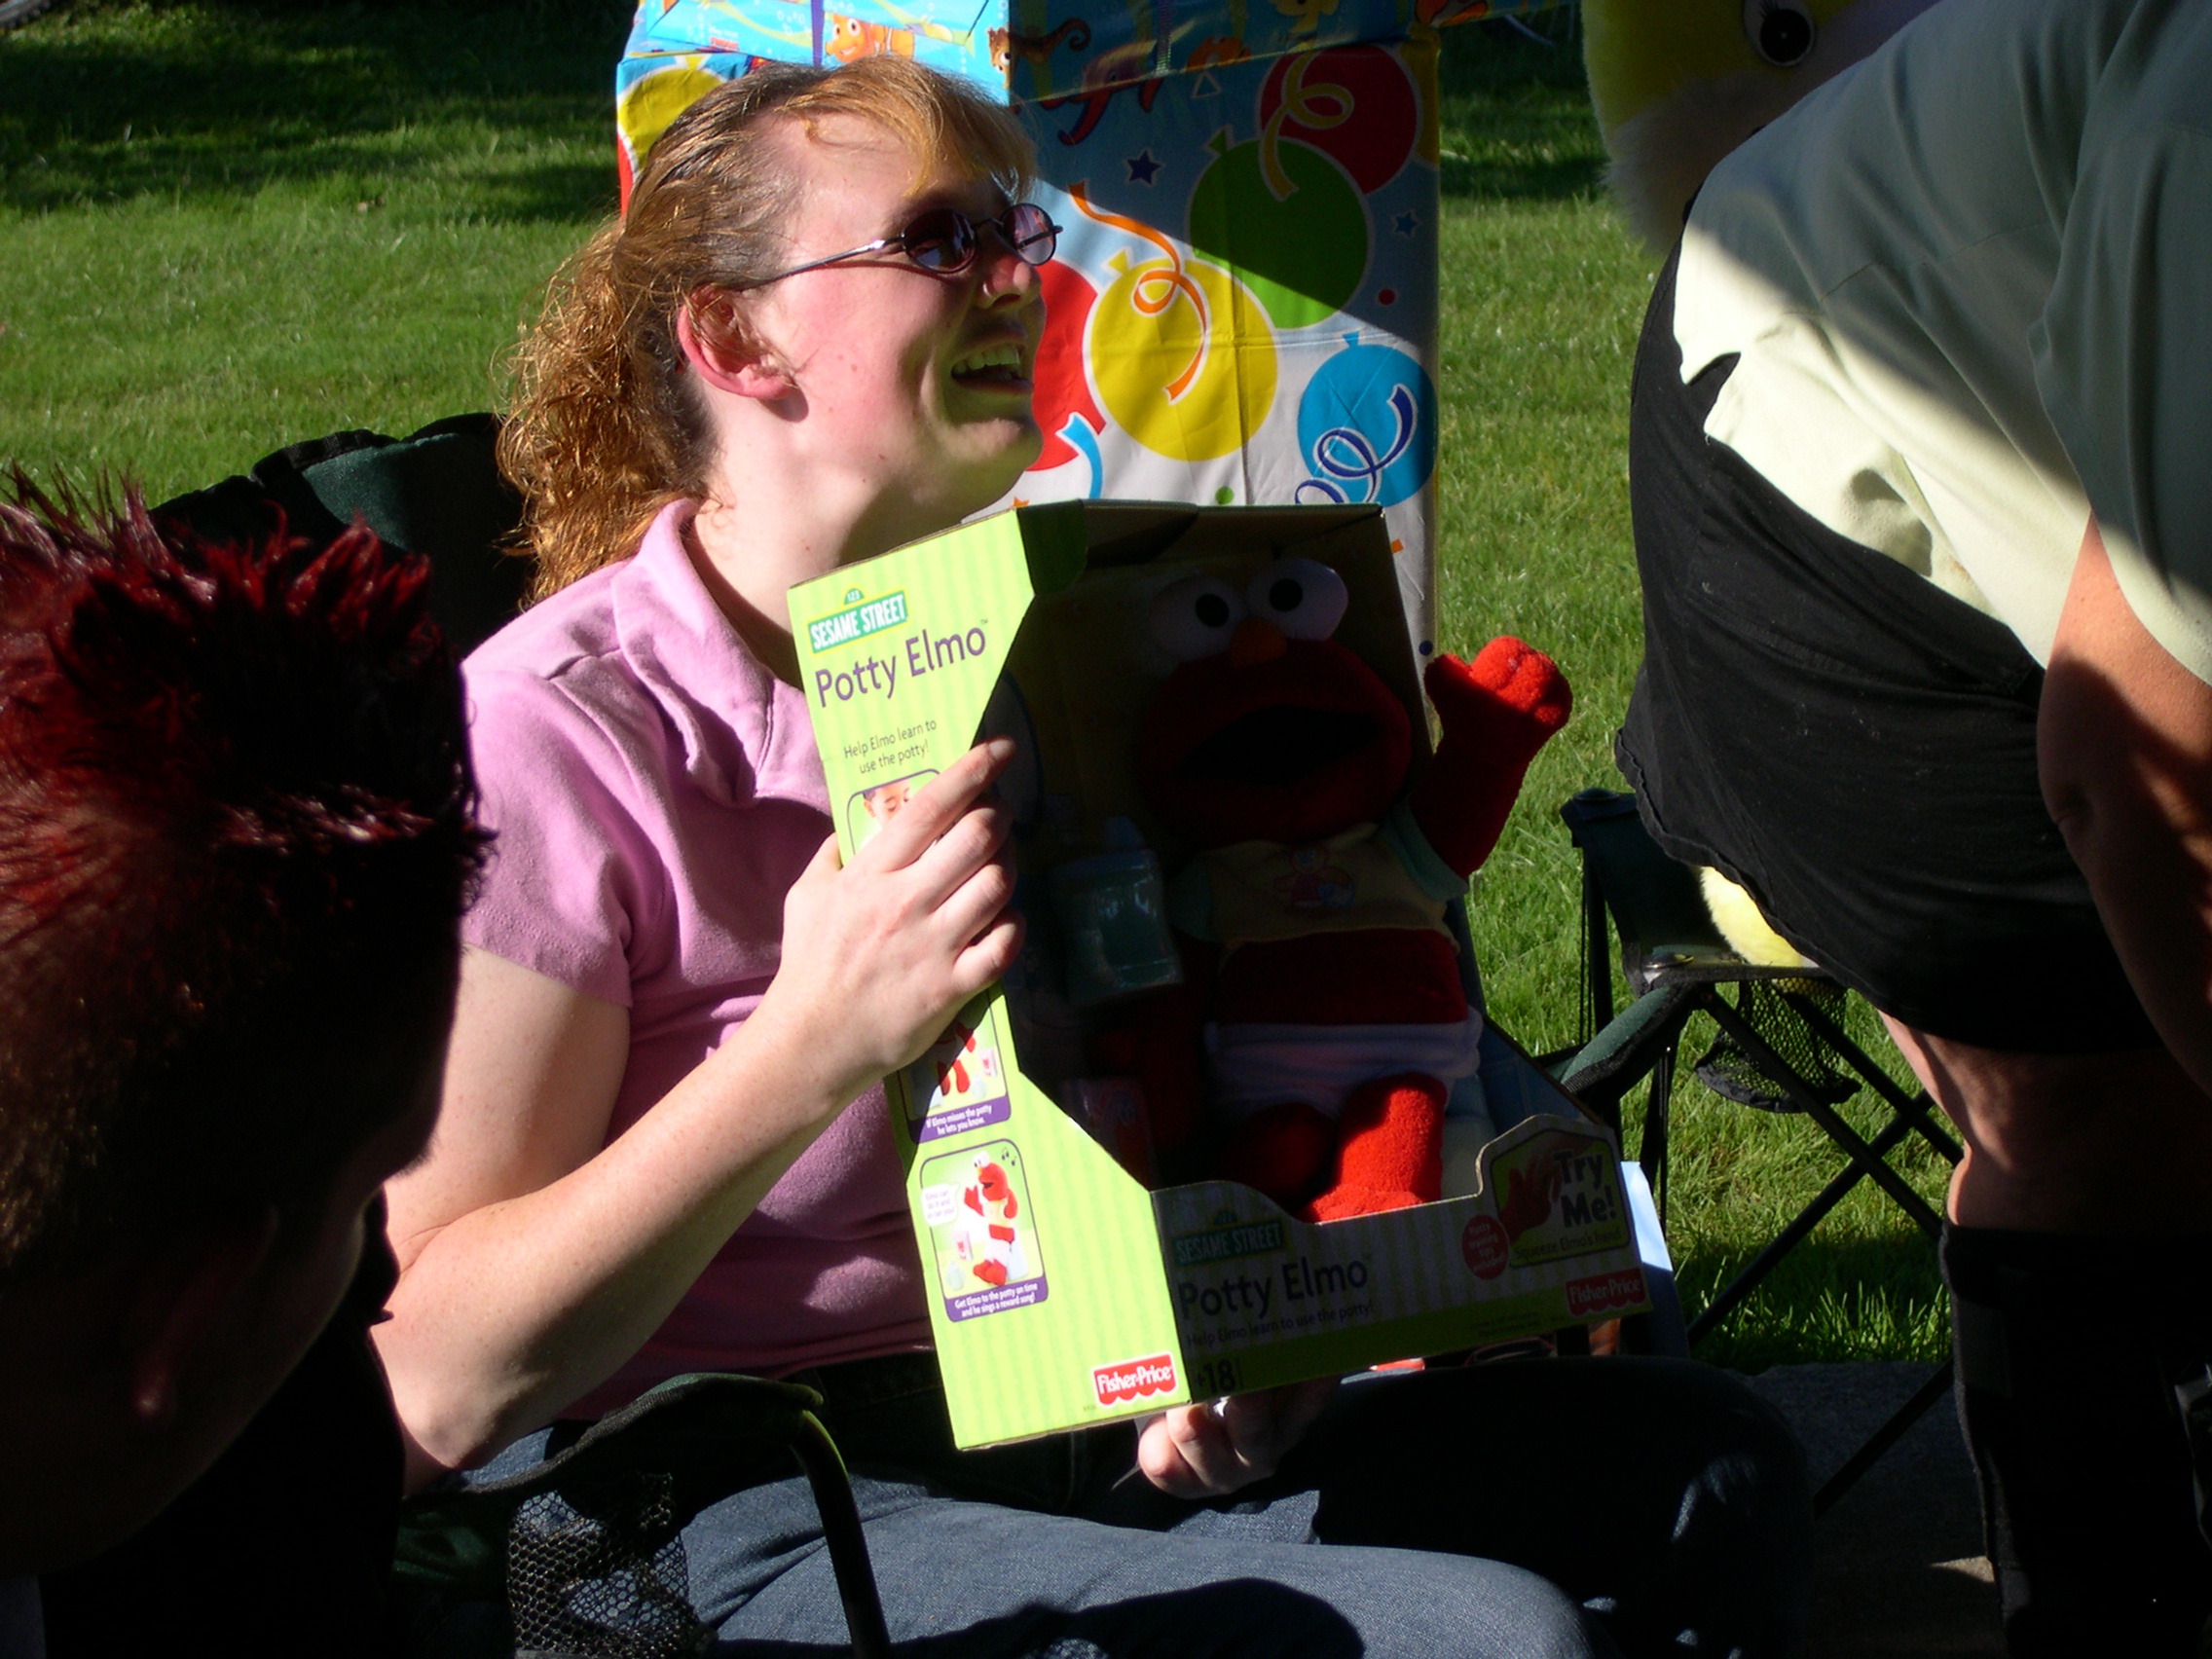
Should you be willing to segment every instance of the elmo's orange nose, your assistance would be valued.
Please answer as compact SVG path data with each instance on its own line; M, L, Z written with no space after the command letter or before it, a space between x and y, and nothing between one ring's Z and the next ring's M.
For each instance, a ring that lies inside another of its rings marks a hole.
M1228 651L1231 663L1238 668L1254 666L1281 656L1287 648L1287 640L1276 625L1262 618L1250 617L1240 624L1233 636Z

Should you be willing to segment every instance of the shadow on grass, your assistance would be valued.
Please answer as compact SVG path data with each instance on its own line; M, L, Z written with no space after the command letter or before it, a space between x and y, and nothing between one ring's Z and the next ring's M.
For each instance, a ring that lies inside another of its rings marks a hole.
M611 76L630 12L623 0L514 0L464 9L418 4L276 4L270 0L75 6L0 40L0 206L34 212L65 204L157 197L185 201L249 196L271 182L404 179L454 156L496 156L495 144L529 150L547 143L587 146L599 152L587 163L527 163L471 179L473 210L499 219L575 218L611 204Z
M184 202L249 196L271 182L402 180L491 144L579 143L596 152L590 162L475 175L479 211L500 219L573 218L603 211L612 197L610 82L631 11L625 0L498 0L461 9L411 0L81 0L0 40L0 206L34 212L66 204L163 197ZM1497 20L1445 30L1441 56L1442 191L1455 200L1562 201L1591 196L1601 185L1604 158L1588 106L1574 10L1535 14L1530 33Z
M1577 10L1534 14L1526 32L1501 18L1444 30L1439 73L1442 138L1442 193L1449 200L1559 202L1593 197L1602 187L1605 157L1589 104Z
M1799 1244L1746 1301L1697 1346L1696 1357L1742 1372L1758 1372L1775 1365L1847 1360L1941 1360L1948 1352L1948 1310L1933 1244L1900 1220L1895 1235L1825 1240L1817 1235ZM1738 1252L1688 1258L1677 1264L1684 1309L1692 1318L1755 1252L1756 1244Z

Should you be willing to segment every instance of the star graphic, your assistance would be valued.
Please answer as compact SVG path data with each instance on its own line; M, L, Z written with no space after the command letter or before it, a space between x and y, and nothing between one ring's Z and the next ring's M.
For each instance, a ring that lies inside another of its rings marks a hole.
M1396 215L1392 225L1398 235L1411 238L1419 226L1418 215L1410 210Z
M1137 157L1125 159L1128 182L1150 186L1154 184L1162 165L1146 147Z

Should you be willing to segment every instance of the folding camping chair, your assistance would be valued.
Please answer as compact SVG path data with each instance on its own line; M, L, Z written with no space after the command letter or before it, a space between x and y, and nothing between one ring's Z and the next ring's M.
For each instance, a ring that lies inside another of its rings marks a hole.
M1962 1156L1959 1145L1936 1121L1926 1092L1904 1090L1847 1036L1839 1021L1841 985L1816 967L1769 968L1749 963L1730 948L1711 919L1695 871L1666 855L1643 829L1632 794L1587 789L1561 807L1561 815L1582 856L1586 1017L1595 1037L1574 1051L1551 1058L1563 1084L1619 1124L1619 1104L1638 1082L1648 1079L1639 1160L1665 1220L1671 1110L1682 1035L1693 1014L1706 1013L1719 1029L1721 1039L1695 1067L1700 1080L1723 1097L1761 1109L1803 1113L1844 1156L1847 1165L1717 1293L1687 1326L1690 1343L1719 1326L1791 1250L1863 1180L1871 1180L1935 1242L1942 1218L1888 1162L1886 1155L1916 1134L1953 1165ZM1826 1511L1952 1385L1949 1360L1823 1485L1815 1499L1816 1514ZM1868 1140L1835 1109L1866 1088L1889 1107L1889 1121ZM1619 941L1621 971L1635 1001L1614 1016L1607 917Z
M498 474L494 452L499 424L496 415L481 413L447 418L399 440L365 430L347 430L290 446L255 462L248 472L171 499L153 509L157 519L181 519L210 537L243 540L266 535L275 526L272 506L281 511L289 531L318 544L329 542L359 516L387 544L431 561L431 611L458 658L518 610L531 567L502 549L521 519L522 501Z
M860 1517L842 1457L817 1416L821 1397L802 1385L730 1374L696 1374L663 1382L537 1464L516 1475L433 1491L412 1501L401 1533L397 1576L455 1604L505 1603L512 1628L439 1630L438 1652L466 1648L488 1659L518 1653L575 1659L688 1659L709 1637L690 1609L681 1532L698 1511L752 1481L798 1466L813 1490L855 1659L889 1659L891 1646Z

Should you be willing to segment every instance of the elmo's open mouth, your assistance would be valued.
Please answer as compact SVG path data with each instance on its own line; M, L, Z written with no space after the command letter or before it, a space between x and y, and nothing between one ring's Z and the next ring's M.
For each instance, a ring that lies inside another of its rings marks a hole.
M1376 723L1370 717L1347 711L1272 704L1248 712L1208 735L1191 750L1174 771L1179 778L1190 781L1218 781L1272 786L1292 785L1367 747L1376 738Z

